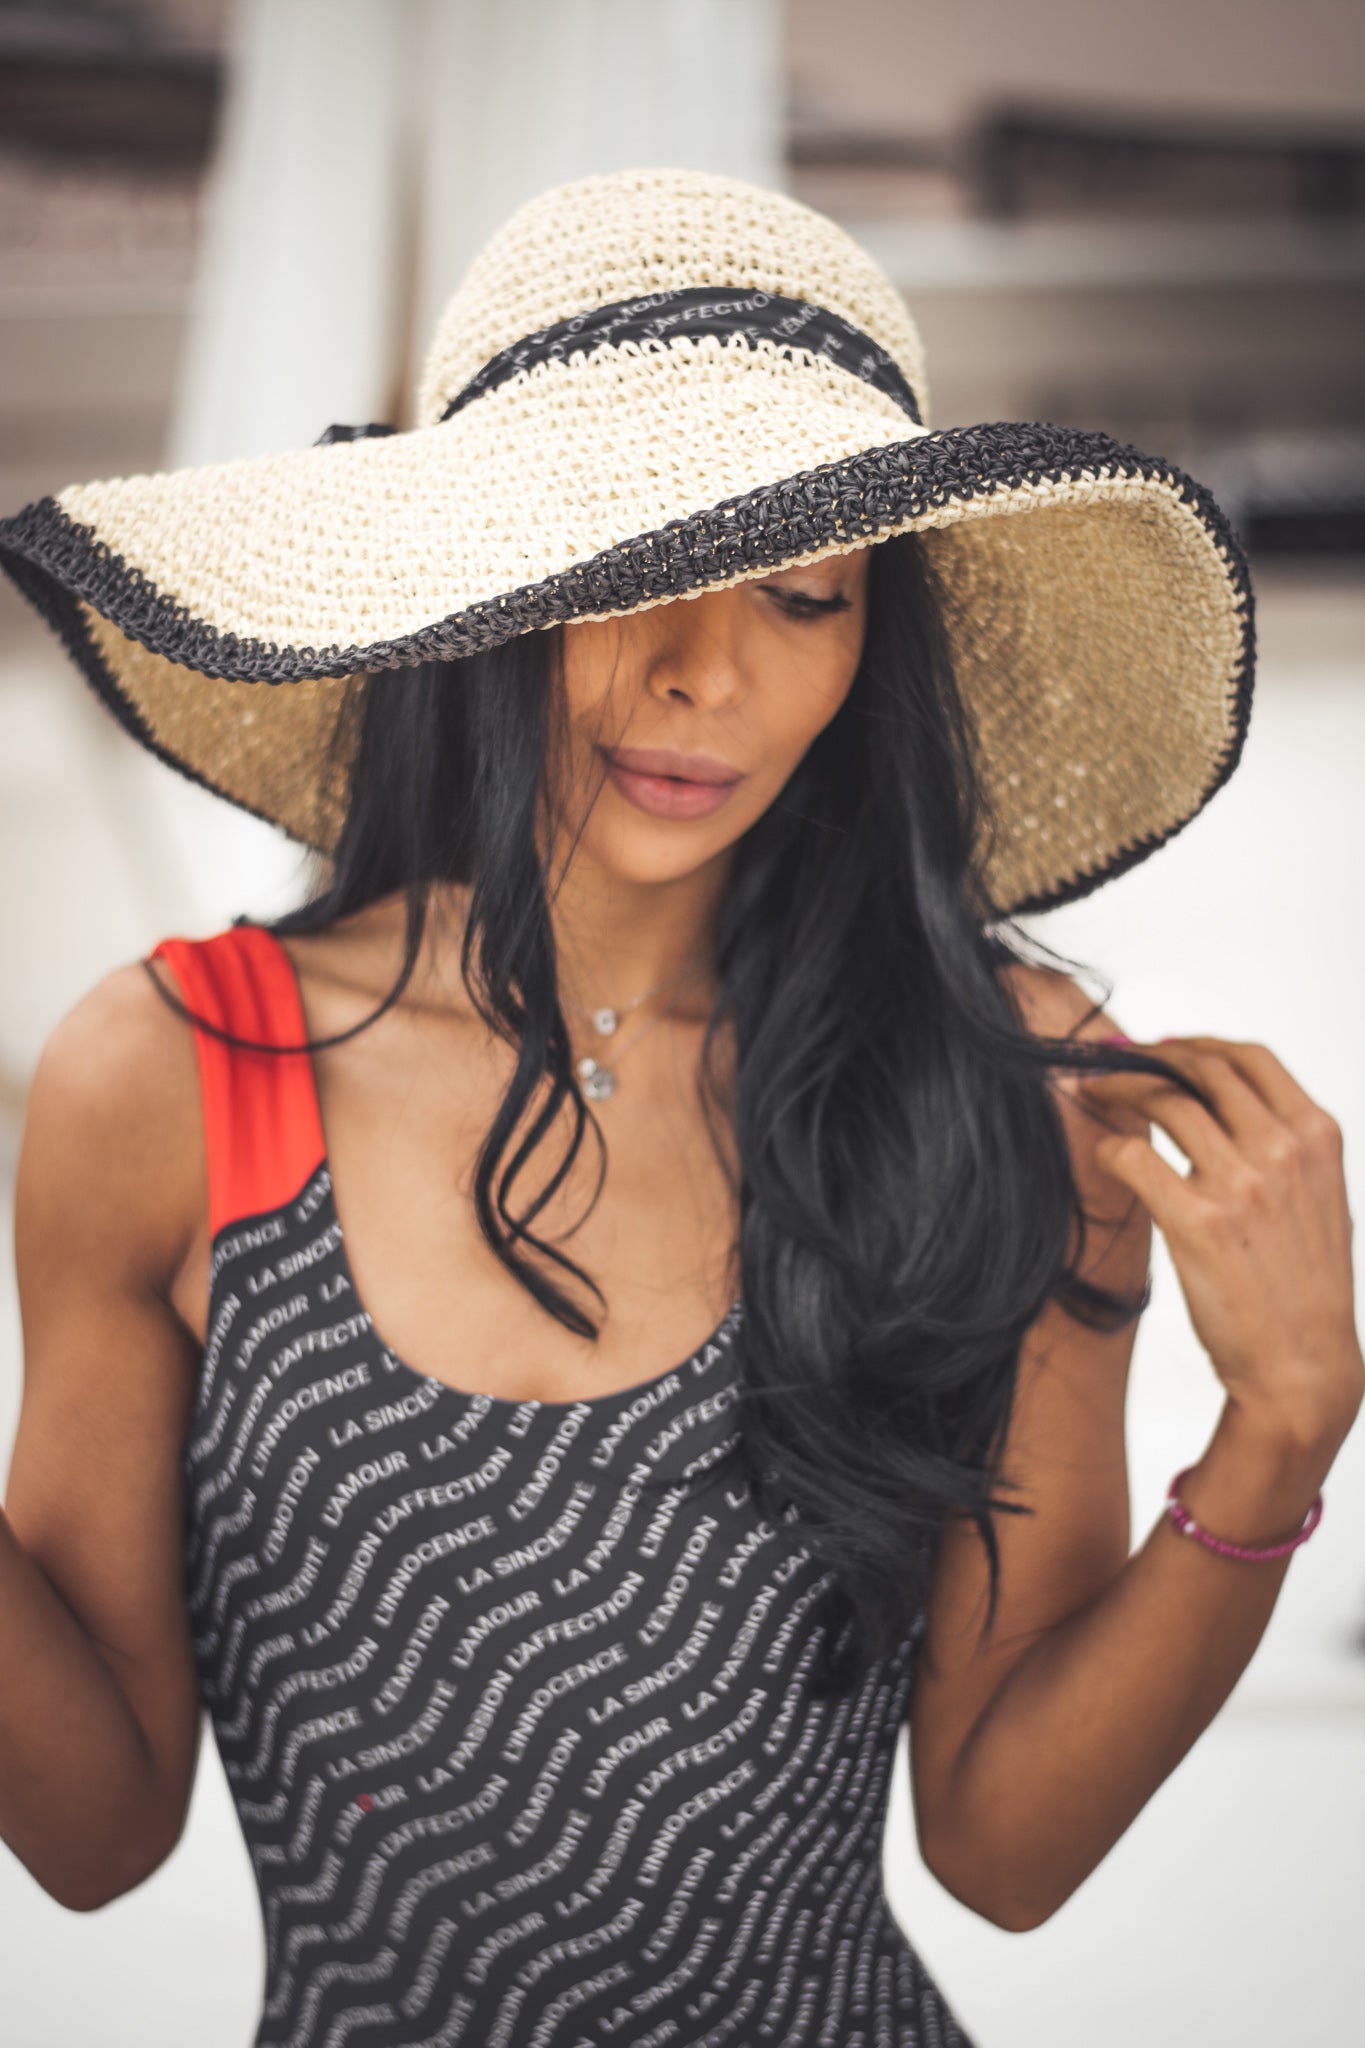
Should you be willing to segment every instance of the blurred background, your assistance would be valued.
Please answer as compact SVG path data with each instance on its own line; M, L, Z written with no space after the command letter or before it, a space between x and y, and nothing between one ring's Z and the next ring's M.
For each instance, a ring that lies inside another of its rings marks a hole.
M438 310L476 248L514 205L552 182L631 164L692 164L780 186L837 217L872 250L904 291L927 344L932 426L1031 418L1102 429L1165 456L1212 486L1249 548L1257 598L1261 669L1244 762L1228 788L1156 859L1030 928L1083 968L1132 1036L1200 1031L1265 1042L1345 1127L1348 1176L1365 1147L1365 1090L1354 1032L1365 994L1357 895L1365 870L1365 7L1352 0L544 0L0 0L0 514L70 482L307 444L331 421L408 420L416 372ZM1280 2048L1285 2041L1358 2042L1365 2001L1365 1431L1355 1430L1328 1479L1322 1530L1293 1561L1267 1636L1228 1705L1099 1870L1045 1928L1008 1936L958 1906L917 1861L902 1754L887 1837L887 1886L896 1912L981 2048ZM172 932L205 933L293 900L304 869L282 838L164 771L122 736L8 585L0 592L0 1192L7 1206L29 1074L55 1019L100 976ZM0 1848L6 1973L0 2034L16 2048L239 2048L256 2011L263 1959L251 1877L212 1744L206 1740L189 1828L171 1862L137 1892L92 1916L68 1915ZM1171 1473L1202 1451L1222 1398L1158 1242L1154 1302L1140 1329L1128 1411L1134 1544L1152 1527ZM7 1461L23 1380L7 1218L0 1274L0 1447Z

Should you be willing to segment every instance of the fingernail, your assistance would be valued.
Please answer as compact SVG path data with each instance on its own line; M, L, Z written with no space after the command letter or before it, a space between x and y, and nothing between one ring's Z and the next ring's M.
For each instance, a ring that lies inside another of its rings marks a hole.
M1107 1045L1116 1045L1120 1044L1127 1045L1134 1043L1125 1033L1115 1033L1105 1037L1100 1042Z

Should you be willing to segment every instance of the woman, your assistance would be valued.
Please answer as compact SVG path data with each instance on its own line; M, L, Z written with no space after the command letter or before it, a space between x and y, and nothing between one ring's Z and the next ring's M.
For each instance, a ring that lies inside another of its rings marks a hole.
M124 723L165 758L319 850L313 897L277 923L170 941L100 984L54 1031L32 1090L17 1203L27 1382L0 1549L0 1832L55 1898L89 1910L137 1885L180 1837L206 1703L260 1883L266 1943L265 2043L963 2043L967 2037L883 1900L879 1866L890 1764L908 1719L919 1845L945 1886L1001 1928L1035 1928L1082 1884L1217 1711L1255 1648L1362 1394L1339 1130L1264 1047L1196 1037L1136 1051L1069 977L1025 960L1012 915L1084 893L1171 837L1233 770L1249 712L1252 601L1237 540L1198 484L1105 436L1023 424L928 434L920 345L890 283L835 226L780 196L690 172L586 179L523 207L477 261L442 323L411 432L336 429L300 454L71 490L0 528L5 560ZM1131 1558L1122 1406L1155 1220L1227 1398L1215 1433ZM1149 1143L1153 1120L1189 1155L1185 1179Z

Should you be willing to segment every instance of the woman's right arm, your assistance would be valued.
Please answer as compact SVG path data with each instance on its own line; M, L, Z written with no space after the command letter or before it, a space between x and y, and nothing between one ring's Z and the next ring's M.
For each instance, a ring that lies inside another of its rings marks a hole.
M184 1590L181 1450L192 1409L199 1344L171 1305L172 1286L203 1237L204 1145L192 1032L159 998L138 964L110 974L62 1019L46 1045L29 1096L16 1188L15 1243L24 1348L23 1400L0 1524L0 1835L45 1890L72 1910L91 1910L135 1887L164 1861L181 1835L198 1753L200 1714Z

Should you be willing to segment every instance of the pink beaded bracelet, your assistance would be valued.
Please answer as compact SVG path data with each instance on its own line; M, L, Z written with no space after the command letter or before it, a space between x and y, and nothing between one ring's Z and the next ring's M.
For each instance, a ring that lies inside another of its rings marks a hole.
M1322 1493L1318 1493L1299 1532L1291 1539L1279 1544L1261 1548L1237 1545L1216 1537L1198 1525L1178 1498L1178 1489L1192 1468L1187 1468L1177 1474L1171 1483L1166 1502L1166 1508L1180 1533L1193 1537L1213 1551L1246 1561L1265 1561L1284 1556L1309 1539L1320 1521L1323 1508Z

